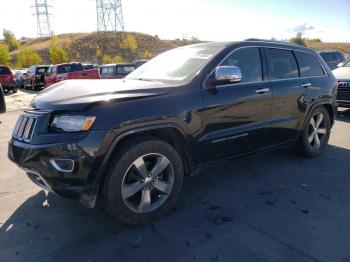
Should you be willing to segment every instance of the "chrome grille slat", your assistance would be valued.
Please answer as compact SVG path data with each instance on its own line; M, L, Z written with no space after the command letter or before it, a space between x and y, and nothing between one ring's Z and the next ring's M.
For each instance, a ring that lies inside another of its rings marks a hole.
M24 114L20 116L17 122L13 132L13 137L18 140L28 142L31 140L35 127L37 119L35 117L31 115Z
M341 81L338 83L338 87L341 88L350 88L350 81Z

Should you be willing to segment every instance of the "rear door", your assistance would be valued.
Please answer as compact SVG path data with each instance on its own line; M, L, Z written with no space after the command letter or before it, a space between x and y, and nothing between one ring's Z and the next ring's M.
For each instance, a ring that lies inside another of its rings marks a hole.
M297 61L295 56L293 50L274 48L266 48L268 74L272 87L273 93L271 119L271 127L269 139L271 144L275 145L295 140L298 134L298 129L303 118L303 113L301 112L306 91L306 89L302 86L309 83L308 79L300 79Z
M203 102L202 119L204 128L202 137L200 139L200 148L199 153L203 162L209 162L248 152L254 150L267 146L267 139L271 108L272 95L270 89L270 84L265 78L261 48L257 47L245 47L234 50L219 66L238 66L242 72L242 78L241 82L217 86L209 89L203 88ZM214 70L209 76L207 83L214 78Z

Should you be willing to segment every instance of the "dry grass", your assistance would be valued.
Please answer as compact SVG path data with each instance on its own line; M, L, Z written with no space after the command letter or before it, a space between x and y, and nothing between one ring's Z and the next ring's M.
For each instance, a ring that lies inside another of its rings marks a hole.
M186 40L161 40L156 37L142 33L130 32L127 33L135 38L138 47L136 51L132 52L122 49L119 47L121 39L124 35L120 32L116 33L114 32L100 33L95 32L91 33L85 33L63 34L57 36L57 44L64 47L69 55L70 61L77 61L85 63L101 63L103 54L113 57L117 55L121 56L124 61L131 61L145 58L146 53L154 56L167 50L180 46L193 43L193 42ZM29 39L22 42L22 46L31 48L38 52L42 58L43 63L50 63L48 54L48 50L50 46L50 38L42 38ZM18 51L11 52L12 62L14 63Z

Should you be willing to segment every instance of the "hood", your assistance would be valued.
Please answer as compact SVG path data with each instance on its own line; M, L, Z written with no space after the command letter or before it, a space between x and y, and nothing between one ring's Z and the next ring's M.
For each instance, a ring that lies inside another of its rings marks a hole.
M332 71L335 76L337 80L350 80L350 67L341 67L336 69L335 69Z
M86 107L96 103L114 103L120 101L126 101L160 95L168 93L172 88L159 82L144 81L138 80L66 80L53 85L39 93L31 102L31 106L36 109L51 110L82 110Z

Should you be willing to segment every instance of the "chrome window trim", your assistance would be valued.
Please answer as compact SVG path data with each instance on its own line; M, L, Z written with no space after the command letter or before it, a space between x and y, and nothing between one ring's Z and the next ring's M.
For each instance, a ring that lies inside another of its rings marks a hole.
M203 87L205 90L209 90L206 86L207 81L210 75L212 75L216 68L222 64L230 55L238 50L245 48L266 48L275 49L286 50L294 52L302 52L313 55L314 56L321 67L324 73L325 74L321 76L301 77L294 78L276 79L271 79L273 80L268 79L260 81L252 82L246 82L230 83L222 85L218 85L217 87L223 87L235 85L250 84L254 84L266 82L284 81L291 80L310 78L328 77L329 76L327 72L322 64L316 55L310 52L303 50L295 50L291 48L278 47L262 46L263 45L251 46L247 46L239 47L233 50L222 59L206 77L203 83ZM300 70L298 62L296 57L295 57L298 67L299 71Z

